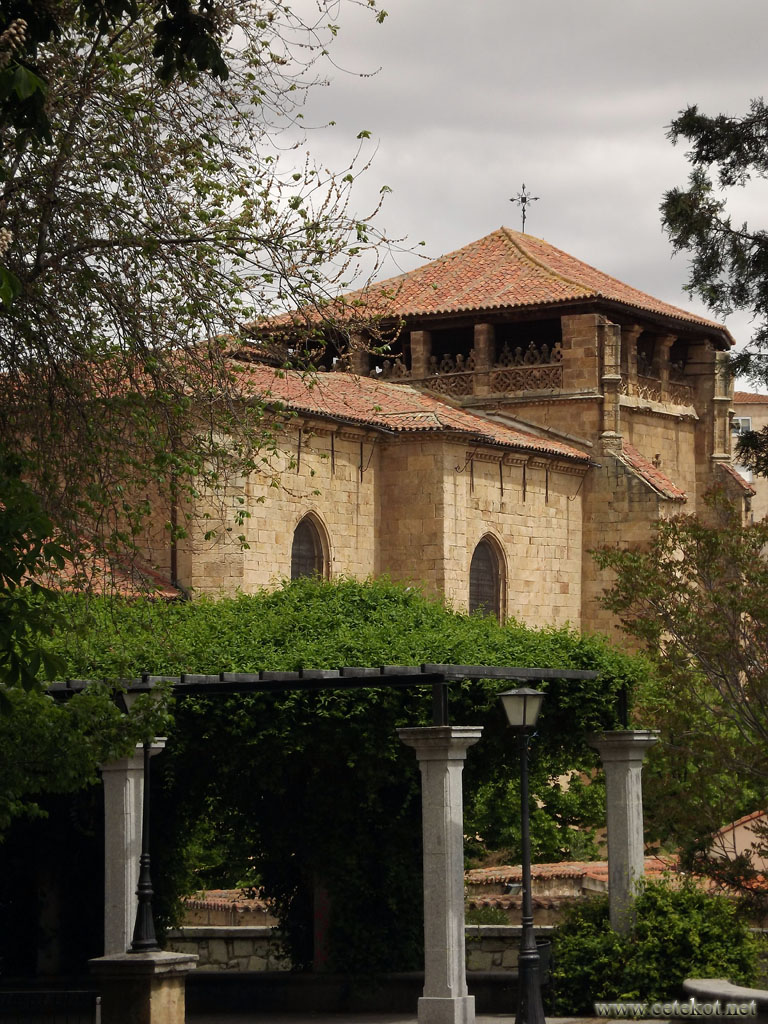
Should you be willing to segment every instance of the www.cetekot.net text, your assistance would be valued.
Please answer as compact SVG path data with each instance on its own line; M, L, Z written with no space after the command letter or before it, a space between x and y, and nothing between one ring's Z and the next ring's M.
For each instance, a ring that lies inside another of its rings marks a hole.
M617 1019L625 1018L634 1020L653 1019L663 1019L683 1017L757 1017L756 1000L737 1002L728 1002L718 999L706 1002L691 998L687 1000L675 1000L660 1002L633 1002L627 1001L595 1002L594 1007L595 1015L602 1018Z

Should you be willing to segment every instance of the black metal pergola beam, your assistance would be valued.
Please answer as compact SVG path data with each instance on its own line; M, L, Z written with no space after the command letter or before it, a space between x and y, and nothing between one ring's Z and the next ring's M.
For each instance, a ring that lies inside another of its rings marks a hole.
M299 690L349 689L354 688L408 688L416 686L430 686L432 690L432 717L434 725L449 725L448 694L450 684L467 680L492 679L532 683L556 679L573 681L595 679L597 671L504 666L437 664L423 664L419 666L345 667L337 669L300 669L296 671L275 671L265 670L254 673L182 674L178 676L145 674L138 678L120 681L125 690L132 693L150 692L159 681L171 683L174 696L206 696ZM80 691L95 680L69 680L51 684L47 691L54 697L64 697Z

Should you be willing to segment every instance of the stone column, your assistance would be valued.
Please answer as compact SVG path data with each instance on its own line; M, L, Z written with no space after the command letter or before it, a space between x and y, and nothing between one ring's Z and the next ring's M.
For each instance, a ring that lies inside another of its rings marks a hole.
M474 394L489 394L491 373L495 357L495 329L493 324L487 323L475 323L474 328L474 341L473 346L475 378L474 383Z
M466 980L465 947L462 772L467 749L479 740L483 727L459 726L436 726L432 727L399 729L398 734L402 742L415 749L422 776L425 968L424 990L418 1004L418 1024L475 1024L474 997L468 995Z
M605 323L598 328L603 356L602 389L603 394L602 409L602 425L601 440L604 451L620 452L622 447L620 410L621 356L622 333L619 324Z
M361 376L367 376L370 372L370 345L365 335L361 332L356 331L351 333L348 352L350 369L352 373Z
M733 380L728 371L728 352L716 352L715 357L715 378L713 404L713 460L718 461L729 462L731 457L731 429L730 410L733 398Z
M143 799L143 749L140 744L132 756L101 766L104 789L105 813L105 955L124 954L132 942L137 903L136 892L138 881ZM155 738L151 748L152 757L162 751L166 742L165 738Z
M627 394L632 395L637 394L637 379L638 375L637 364L637 342L642 332L642 328L637 325L621 327L621 344L623 352L626 352L627 382L626 381Z
M646 751L658 740L658 732L646 730L606 732L589 737L589 744L599 751L606 778L610 924L613 930L627 934L633 923L632 907L638 881L644 877L644 848L641 770Z
M668 403L670 399L670 352L672 347L677 339L675 335L662 335L657 338L656 345L656 357L661 385L662 402Z
M410 338L411 365L410 369L411 375L414 379L420 379L429 375L429 360L431 353L431 332L421 330L411 330Z

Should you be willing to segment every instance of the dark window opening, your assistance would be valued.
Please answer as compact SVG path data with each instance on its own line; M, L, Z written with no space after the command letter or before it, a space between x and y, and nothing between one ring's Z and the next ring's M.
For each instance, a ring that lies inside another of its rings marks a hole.
M682 381L685 380L685 370L688 360L688 342L682 339L677 339L672 345L669 351L670 379Z
M482 539L475 549L470 565L469 608L470 614L479 611L495 616L499 621L501 616L501 576L499 559L490 542Z
M467 361L473 353L474 345L474 329L471 325L467 327L432 330L431 335L431 342L430 373L449 373L458 372L471 367L471 363L467 367Z
M515 356L519 356L518 363L532 362L546 363L552 361L555 349L562 341L562 326L559 318L526 322L511 322L496 325L495 330L496 353L494 362L508 365L515 362Z
M644 332L639 338L637 342L637 375L656 378L659 378L659 371L656 362L656 340L654 336Z
M320 576L324 575L324 560L322 544L318 530L309 518L304 518L298 525L294 532L291 555L291 580L303 577Z

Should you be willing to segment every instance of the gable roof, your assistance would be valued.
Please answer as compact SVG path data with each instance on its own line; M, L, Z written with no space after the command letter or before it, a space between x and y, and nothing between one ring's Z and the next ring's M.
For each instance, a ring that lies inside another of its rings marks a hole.
M576 878L590 877L608 881L608 861L591 861L587 862L562 862L551 864L531 864L531 875L533 879ZM465 870L465 882L474 885L494 885L520 882L522 875L522 867L518 865L503 865ZM677 858L652 855L644 858L644 872L646 876L655 876L677 868Z
M758 823L762 819L766 819L768 816L767 811L759 809L740 818L735 821L728 824L719 829L715 836L724 836L728 833L733 831L738 828L752 822Z
M724 473L748 496L754 496L757 492L756 490L736 468L725 463L719 463L720 470Z
M768 405L768 394L752 393L739 391L735 391L733 397L733 404L743 404Z
M478 443L561 457L587 464L590 458L583 452L562 442L539 437L491 421L454 406L447 401L404 384L338 372L310 375L288 370L277 371L269 366L247 362L233 362L243 392L264 399L275 408L379 429L389 433L436 432L450 433L464 437L468 443Z
M85 592L130 598L144 597L169 601L184 598L182 590L163 574L145 563L136 556L110 559L92 552L88 544L84 544L81 558L76 563L66 562L64 567L46 574L47 583L54 588L66 591Z
M629 468L655 491L668 500L683 502L687 501L687 497L684 491L677 487L672 480L650 461L643 456L634 446L624 440L621 452L617 457Z
M718 333L728 345L734 341L725 327L688 311L663 302L608 275L536 237L502 227L487 236L412 271L371 285L366 289L346 296L344 301L352 305L363 305L378 315L407 317L478 312L482 310L507 310L601 300L706 328L709 333Z

